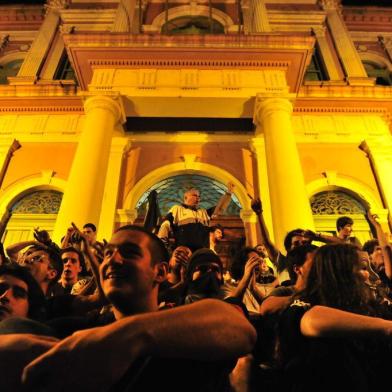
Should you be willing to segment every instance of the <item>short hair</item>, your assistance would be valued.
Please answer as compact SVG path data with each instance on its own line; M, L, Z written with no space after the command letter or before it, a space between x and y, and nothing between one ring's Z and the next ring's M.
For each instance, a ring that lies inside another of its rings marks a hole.
M370 256L374 251L374 250L379 244L378 240L377 239L374 239L366 241L362 248L362 250L367 252Z
M151 261L153 265L160 262L164 262L168 263L170 258L167 250L165 246L161 240L154 234L150 232L143 227L135 225L125 225L115 230L114 233L121 231L136 231L144 233L148 237L150 238L151 242L151 251L152 259Z
M28 288L28 299L29 307L27 316L32 319L37 320L43 320L45 312L45 297L43 292L40 286L36 280L31 274L28 268L19 265L15 263L8 264L0 265L0 276L9 275L21 280L21 281L25 282Z
M83 275L87 274L87 270L86 267L85 260L84 256L82 252L76 248L72 246L68 246L68 247L61 249L60 254L60 259L63 254L68 252L72 252L77 254L79 258L80 265L82 269L81 274Z
M196 191L200 193L200 191L196 188L193 187L185 191L183 196L185 200L185 196L194 191Z
M82 227L85 228L91 228L93 232L97 232L95 231L97 230L95 225L92 223L87 223Z
M219 224L209 227L209 232L212 233L216 231L216 230L220 230L222 232L222 236L224 236L224 228Z
M62 273L63 269L63 265L59 252L53 248L49 246L49 247L42 245L34 245L28 249L33 248L34 248L34 251L44 251L48 256L50 261L50 265L52 268L56 270L57 274L55 278L52 280L56 280L59 279Z
M301 246L296 247L288 252L287 257L287 268L290 278L292 284L295 284L297 279L297 275L294 270L294 266L300 267L298 266L303 266L306 260L308 254L314 252L318 247L314 245L309 243L310 244L299 245Z
M352 225L354 224L353 220L349 217L348 216L344 216L337 219L336 224L337 231L340 231L344 226L348 225Z
M287 252L290 250L291 246L291 241L293 237L298 236L303 236L305 230L298 228L287 233L285 238L284 241L284 246Z

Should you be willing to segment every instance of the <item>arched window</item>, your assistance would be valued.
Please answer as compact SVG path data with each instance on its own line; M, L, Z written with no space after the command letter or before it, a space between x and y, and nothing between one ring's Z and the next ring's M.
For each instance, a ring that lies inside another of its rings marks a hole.
M335 215L358 214L365 214L366 210L362 204L356 199L352 196L342 191L324 191L326 192L321 192L313 196L310 201L313 214L316 215Z
M46 230L50 233L52 232L56 221L57 215L62 199L62 193L54 190L40 190L29 193L22 197L13 204L10 209L10 216L2 240L5 247L11 244L23 241L33 240L34 228L38 227Z
M374 62L368 61L363 61L364 66L368 76L376 78L376 85L391 86L392 84L392 72L390 71L389 70L387 66L378 64Z
M224 26L220 23L213 19L203 16L182 16L170 20L162 26L162 33L165 34L174 35L179 34L184 35L199 34L224 34Z
M196 188L200 191L201 197L200 206L204 208L210 208L216 205L221 196L225 193L227 187L223 184L215 180L205 176L188 174L184 174L171 177L159 182L142 195L136 206L138 210L138 216L144 216L146 211L148 194L153 190L156 190L158 194L158 203L161 214L165 216L173 205L183 203L183 195L185 191L191 188ZM224 215L239 216L241 206L235 195L232 195L232 199Z
M16 76L23 62L23 59L16 59L11 61L10 61L3 64L0 64L0 84L8 84L8 77L12 77Z
M12 213L27 214L57 214L60 207L61 202L62 198L62 193L55 191L36 191L29 194L21 199L13 205L11 209Z
M316 231L328 233L332 234L336 234L336 221L339 217L344 215L352 218L354 222L353 229L353 233L359 240L362 244L372 237L372 233L366 218L366 202L348 191L336 189L320 192L311 197L310 202Z

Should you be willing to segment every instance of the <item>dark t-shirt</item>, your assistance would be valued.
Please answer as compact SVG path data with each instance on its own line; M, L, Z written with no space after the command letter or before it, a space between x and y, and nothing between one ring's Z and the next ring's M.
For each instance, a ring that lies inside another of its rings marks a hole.
M391 383L388 379L388 370L391 352L391 343L385 339L365 338L357 339L343 338L308 338L301 334L300 323L304 313L311 307L307 303L297 300L281 314L278 330L279 338L279 357L284 373L282 380L284 384L283 388L290 391L307 392L313 391L328 392L335 390L356 391L373 391L380 390L382 383Z

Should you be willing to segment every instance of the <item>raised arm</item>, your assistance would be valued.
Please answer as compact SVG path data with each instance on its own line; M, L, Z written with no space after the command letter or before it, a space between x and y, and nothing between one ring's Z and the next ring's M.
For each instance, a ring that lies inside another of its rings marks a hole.
M301 332L304 336L311 337L353 337L382 336L392 337L392 321L386 320L379 318L366 316L348 312L333 308L322 306L314 306L303 315L300 325Z
M384 263L385 269L385 273L389 280L392 280L392 251L385 234L382 229L381 224L377 220L377 215L373 214L368 209L367 214L368 221L374 228L376 232L378 242L382 252Z
M255 342L256 331L237 308L222 301L207 299L195 303L164 311L142 314L126 318L106 326L78 332L63 341L46 353L29 364L25 369L23 377L26 387L37 391L44 381L46 390L55 390L58 385L58 380L62 380L63 390L77 386L79 390L106 390L123 376L127 369L139 358L151 357L179 358L212 361L238 358L250 352ZM87 362L91 366L84 366Z
M29 246L40 244L38 242L34 240L29 240L31 241L24 241L20 242L10 245L6 248L6 252L11 261L17 262L19 252Z
M271 241L268 230L265 223L263 215L262 203L260 199L256 198L257 199L252 199L251 205L252 209L256 214L258 219L258 223L259 223L262 241L268 252L268 256L273 263L276 264L278 259L279 251L275 245Z

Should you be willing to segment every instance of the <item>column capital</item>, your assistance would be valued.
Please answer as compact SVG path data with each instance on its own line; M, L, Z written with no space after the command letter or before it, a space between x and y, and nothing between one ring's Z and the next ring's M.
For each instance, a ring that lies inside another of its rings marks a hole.
M265 141L263 136L257 135L257 136L251 139L250 142L250 147L252 152L256 154L257 157L260 152L260 150L264 151L265 145Z
M363 151L370 157L374 157L392 162L392 137L389 136L384 138L375 140L369 139L365 140L360 144L359 148Z
M245 223L256 223L257 221L257 215L252 211L254 210L248 210L242 209L240 212L240 216L241 220Z
M324 10L328 11L337 10L335 11L340 11L342 7L341 4L341 0L319 0L319 3Z
M95 96L88 96L85 101L84 104L85 113L88 114L93 110L98 108L106 110L111 112L115 119L115 123L125 123L126 119L125 112L122 99L120 95L113 96L109 95L97 95Z
M292 114L293 110L293 106L289 99L284 97L264 97L261 95L257 95L256 97L254 113L253 121L256 126L262 126L264 117L265 118L273 113L280 112L285 112L290 115Z
M56 10L66 8L69 6L70 2L70 0L47 0L45 7L47 10L54 9Z
M316 37L316 38L325 37L326 27L327 26L321 25L319 26L312 26L311 30Z

